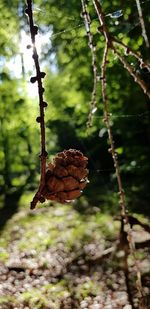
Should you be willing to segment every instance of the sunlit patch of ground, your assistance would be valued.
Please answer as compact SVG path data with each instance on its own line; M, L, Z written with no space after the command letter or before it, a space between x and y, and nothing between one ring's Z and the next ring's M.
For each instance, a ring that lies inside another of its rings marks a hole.
M102 214L96 211L91 214L81 214L74 209L71 205L58 205L38 209L33 212L21 207L20 211L8 222L6 227L1 236L0 243L0 309L14 308L19 309L23 308L40 309L82 308L97 309L130 309L128 302L125 284L121 255L116 256L115 252L110 250L114 248L118 237L119 229L119 222L114 220L111 216ZM144 250L139 250L138 255L143 272L143 280L145 292L148 296L150 284L149 272L149 249ZM133 262L131 258L130 264L132 291L134 295L136 307L135 275ZM143 241L143 232L141 236Z

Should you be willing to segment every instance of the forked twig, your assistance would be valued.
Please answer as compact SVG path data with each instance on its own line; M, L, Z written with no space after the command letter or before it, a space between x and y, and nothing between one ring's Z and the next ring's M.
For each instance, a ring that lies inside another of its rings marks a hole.
M38 85L39 105L40 111L40 115L36 119L37 122L40 123L41 139L41 152L40 157L41 165L40 169L41 171L40 182L38 190L33 198L32 202L31 203L31 209L35 208L38 201L43 202L43 198L41 195L42 190L45 184L46 163L47 154L46 150L45 141L45 128L44 113L44 109L47 105L43 98L44 88L43 89L42 78L44 78L46 74L46 73L40 71L39 59L37 51L36 44L35 36L36 36L38 32L38 28L35 24L34 26L33 15L32 4L32 0L27 0L27 7L25 11L25 12L28 16L29 20L30 31L32 44L33 54L33 59L35 64L36 72L36 76L30 78L31 83L33 83L37 81Z

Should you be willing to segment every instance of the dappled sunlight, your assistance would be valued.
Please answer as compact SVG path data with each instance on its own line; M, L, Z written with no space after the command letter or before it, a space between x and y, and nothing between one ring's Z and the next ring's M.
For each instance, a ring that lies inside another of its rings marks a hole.
M150 73L150 65L148 61L148 12L149 0L120 2L119 0L105 1L92 0L68 1L36 1L28 0L25 5L21 0L12 2L0 0L0 107L0 226L0 309L148 309L150 301L150 223L149 219L150 177L149 143L150 139L150 111L148 105Z
M16 297L15 302L12 300L15 305L34 307L38 304L42 304L46 309L49 304L51 309L59 308L63 304L73 306L70 308L94 308L103 309L110 305L112 309L119 309L128 304L127 295L124 289L124 275L121 269L121 255L117 252L118 257L114 255L117 237L119 230L119 224L114 228L112 217L107 215L103 216L98 211L91 216L87 214L83 215L74 210L73 205L65 205L55 204L48 207L40 208L34 213L26 209L21 208L20 212L14 216L7 225L7 230L2 233L0 243L0 273L2 282L0 282L0 298L5 295L5 303L8 304L11 298ZM149 266L147 251L143 251L143 256L138 256L144 273L148 272ZM134 262L130 261L131 270L134 274ZM110 224L113 228L109 229Z

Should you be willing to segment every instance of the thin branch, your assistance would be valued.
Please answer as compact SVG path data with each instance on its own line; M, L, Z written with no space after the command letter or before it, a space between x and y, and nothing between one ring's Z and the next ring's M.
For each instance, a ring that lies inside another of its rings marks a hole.
M112 43L112 39L106 24L105 19L105 15L103 13L101 5L98 0L93 0L93 2L95 9L97 13L100 24L100 27L97 29L101 32L102 32L105 38L106 43L109 44L109 48L110 47Z
M111 153L114 164L114 165L116 171L116 175L118 184L120 199L120 204L122 212L121 213L123 217L126 217L126 212L125 194L123 189L121 177L120 173L120 169L118 161L117 154L115 150L114 140L113 139L113 135L110 122L109 105L107 96L106 91L106 83L107 85L106 77L107 57L109 48L112 48L112 41L107 27L105 21L105 17L102 10L100 3L96 0L92 0L95 7L100 23L100 28L104 35L106 41L103 56L101 68L101 77L102 91L102 95L104 107L104 121L106 125L108 131L108 135L111 148L109 150Z
M140 220L133 216L132 215L128 215L128 220L130 224L131 227L135 226L133 225L138 225L142 227L146 232L150 233L150 225L146 223L141 222ZM121 220L120 216L116 216L115 219L116 220L120 221Z
M111 48L113 50L115 55L117 55L117 56L122 63L124 67L134 79L135 82L138 83L146 95L150 98L150 91L149 91L146 83L140 78L139 74L136 73L130 64L126 61L125 57L122 56L120 52L118 52L118 51L114 46L113 44Z
M38 28L35 24L34 26L33 15L32 4L32 0L27 0L27 8L24 12L28 15L31 37L33 52L33 58L35 65L36 71L36 75L35 77L31 77L30 81L33 83L37 81L38 85L39 105L40 111L40 115L36 120L39 124L40 122L41 142L41 152L40 157L41 165L40 169L41 171L41 175L40 182L38 190L35 195L32 202L31 203L31 209L35 208L38 201L43 201L41 194L43 188L45 183L46 163L47 154L45 144L45 128L44 113L44 109L47 105L47 104L43 99L43 94L44 90L42 82L42 78L44 78L46 74L45 73L40 71L39 59L36 47L36 43L35 36L36 36L38 32Z
M135 308L133 300L132 293L130 285L129 271L128 258L130 252L129 251L128 235L126 231L125 230L124 221L122 216L121 220L120 231L120 235L119 239L120 241L118 245L118 248L122 249L124 251L123 262L124 263L123 268L125 278L125 282L127 291L128 299L129 302L132 307L132 309L136 309Z
M133 69L132 67L121 54L117 50L113 43L119 43L127 48L127 46L122 43L122 44L117 40L110 34L105 21L105 16L103 13L101 5L98 0L93 0L93 3L99 19L100 25L99 29L98 27L99 32L103 34L105 38L106 42L108 42L109 48L114 51L114 52L132 77L133 77L135 82L138 83L146 95L150 98L150 92L147 85ZM144 63L144 61L140 60L141 63ZM136 56L134 55L137 59L137 53ZM131 48L130 51L131 53ZM132 54L133 56L133 53Z
M134 240L132 234L132 230L128 218L125 199L125 194L123 189L122 182L118 160L117 155L114 144L112 131L110 121L109 108L107 95L106 90L107 82L106 78L107 58L109 49L113 50L117 55L126 68L132 76L137 78L137 81L145 92L145 85L143 85L144 82L139 81L139 77L135 75L133 71L131 70L129 65L120 54L113 45L113 41L105 22L105 16L102 9L101 5L98 0L93 0L94 7L97 13L100 24L99 31L104 35L105 39L105 46L101 68L102 76L101 75L102 89L102 95L104 107L104 121L107 128L110 145L111 146L110 150L114 164L118 185L120 198L121 214L124 231L127 235L127 239L132 256L133 256L136 269L137 277L136 286L139 293L140 303L140 309L144 309L143 291L142 286L141 279L141 275L138 263L135 252L135 245ZM130 295L128 295L128 296L130 300ZM128 291L128 285L127 288ZM128 268L127 264L126 265Z
M88 37L89 47L91 51L92 60L93 78L93 88L91 100L90 105L90 110L87 123L87 128L91 127L93 119L93 115L96 110L96 103L97 85L97 73L96 56L96 47L94 44L93 40L93 36L91 32L91 19L89 13L87 9L87 4L86 6L85 0L81 0L82 6L82 14L84 21L86 32Z
M104 107L104 121L106 125L108 131L108 135L110 144L109 152L111 153L114 164L118 185L120 198L121 214L124 217L126 217L126 211L125 194L123 189L121 177L120 172L120 168L119 166L117 154L115 150L115 146L113 138L113 135L111 127L109 109L108 104L108 100L106 92L106 83L107 85L106 74L107 59L108 51L108 45L107 42L104 51L102 63L101 68L101 75L102 91L102 95Z
M142 68L147 68L148 71L150 71L150 64L144 61L141 55L136 52L130 47L119 40L113 37L112 39L114 44L117 44L123 47L125 51L126 55L131 55L133 56L139 61L141 69Z
M150 226L147 224L142 222L138 219L130 215L128 216L129 220L131 226L136 225L138 225L142 227L146 232L150 233Z
M126 223L128 226L128 218L126 210L125 194L123 188L119 164L116 151L115 152L115 147L114 143L112 130L111 128L109 112L108 100L106 92L107 83L106 76L107 61L108 49L108 44L106 43L104 51L102 63L101 68L102 90L102 94L104 107L104 121L106 125L108 133L109 140L111 148L109 150L110 154L111 153L114 164L119 190L120 200L119 202L121 207L121 224L120 241L123 245L124 255L124 271L126 287L127 289L128 299L133 309L134 307L133 301L132 299L132 295L129 283L129 277L128 258L129 252L128 248L132 246L132 244L128 245L128 238L129 234L131 240L131 234L130 225L127 232L124 231L125 225Z
M140 25L141 23L142 35L143 37L147 48L149 48L150 46L148 38L146 31L145 23L144 20L142 12L142 9L140 4L140 0L136 0L137 10L138 10Z
M136 243L135 246L136 244L136 249L142 249L146 247L148 247L149 249L150 245L150 239L146 240L142 242L136 242Z

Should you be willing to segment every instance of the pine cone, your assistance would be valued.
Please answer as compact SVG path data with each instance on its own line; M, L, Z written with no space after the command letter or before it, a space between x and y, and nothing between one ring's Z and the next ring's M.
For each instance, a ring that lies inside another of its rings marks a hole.
M87 177L88 173L88 169L86 167L88 162L88 158L83 155L80 151L72 149L65 150L57 154L52 163L48 163L48 168L46 174L45 186L42 192L43 197L49 200L54 200L59 202L64 203L68 202L77 198L80 196L88 181Z

